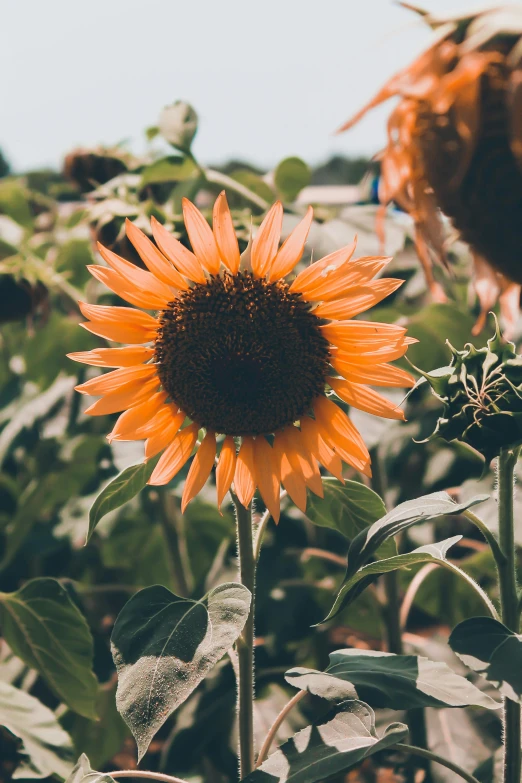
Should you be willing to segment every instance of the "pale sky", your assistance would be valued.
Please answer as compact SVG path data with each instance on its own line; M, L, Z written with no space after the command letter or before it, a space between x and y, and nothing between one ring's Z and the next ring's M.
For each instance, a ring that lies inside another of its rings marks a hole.
M161 107L179 98L191 102L200 115L200 127L193 151L204 162L218 162L238 157L269 166L288 155L299 155L312 164L325 159L332 153L373 153L383 144L386 110L374 111L358 128L334 138L333 130L370 97L389 75L410 61L424 46L430 35L416 16L388 0L242 0L48 0L3 0L0 57L0 146L17 170L46 165L57 166L70 148L129 140L140 150L143 128L155 124ZM468 9L474 0L425 0L426 7L439 11Z

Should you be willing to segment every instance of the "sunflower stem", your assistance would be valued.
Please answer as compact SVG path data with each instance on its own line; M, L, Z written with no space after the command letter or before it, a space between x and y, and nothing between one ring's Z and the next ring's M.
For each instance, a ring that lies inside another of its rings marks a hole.
M511 630L518 634L520 623L516 577L516 556L514 536L514 515L513 510L514 488L514 472L520 449L502 448L498 461L498 484L499 544L504 557L504 562L498 564L502 622ZM508 698L504 698L504 783L520 783L521 775L521 709L519 704Z
M255 760L253 710L254 706L254 622L255 600L255 562L253 540L252 507L245 508L234 494L232 495L236 510L237 526L237 533L240 579L241 583L250 591L252 598L250 612L241 635L237 642L238 666L238 713L239 735L239 763L240 779L244 779L254 768Z

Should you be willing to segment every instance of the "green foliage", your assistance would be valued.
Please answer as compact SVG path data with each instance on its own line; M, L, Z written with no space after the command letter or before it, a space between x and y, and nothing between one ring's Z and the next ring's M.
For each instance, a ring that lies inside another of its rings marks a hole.
M53 712L30 694L16 688L0 679L0 726L4 726L21 741L21 751L22 761L12 776L16 779L39 779L57 775L63 778L67 777L72 767L74 756L72 743L68 735L61 727Z
M475 705L497 710L501 705L482 692L465 678L454 673L445 663L435 662L420 656L402 655L353 649L337 650L329 655L330 663L324 672L301 668L292 669L286 673L285 678L294 687L307 690L314 695L333 701L341 701L348 698L359 698L370 703L375 707L399 710L431 706L439 707L444 705L454 707Z
M283 199L290 201L294 201L300 191L310 183L311 176L310 169L304 161L297 157L289 157L279 163L274 172L274 183L277 190Z
M522 704L522 636L511 631L504 625L498 621L488 617L475 617L464 621L454 628L449 639L450 646L466 665L478 672L496 685L505 697Z
M221 585L210 592L204 601L199 602L182 598L159 586L147 588L141 591L128 602L118 617L111 638L112 651L118 674L117 707L136 738L140 760L146 751L153 737L174 710L185 701L195 688L233 644L243 629L249 611L251 595L243 585L230 583Z
M108 513L120 507L136 496L146 485L159 459L159 455L147 462L141 462L125 469L104 488L97 497L89 512L89 526L87 540L91 537L99 521Z
M54 579L43 578L32 580L14 594L0 594L0 621L4 637L10 647L26 664L40 673L52 689L71 709L88 718L96 718L97 681L92 672L93 643L89 629L83 616L72 601L63 587Z
M375 715L368 705L360 701L347 701L341 706L336 714L328 721L305 728L285 743L256 770L243 780L249 783L264 783L270 781L281 783L291 780L297 783L313 783L346 771L356 764L378 752L405 739L409 730L404 724L394 723L387 726L379 739L375 729Z

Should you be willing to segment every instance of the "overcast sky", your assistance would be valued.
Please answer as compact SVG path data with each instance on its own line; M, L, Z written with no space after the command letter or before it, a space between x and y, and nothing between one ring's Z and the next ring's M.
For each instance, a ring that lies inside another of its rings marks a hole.
M424 47L429 35L415 15L386 0L185 0L6 0L2 5L2 41L0 49L0 146L17 170L46 165L58 166L65 152L78 145L88 146L128 139L139 149L144 128L155 123L161 107L179 98L192 102L200 116L200 126L194 150L202 161L215 163L238 157L269 166L288 155L297 154L312 164L334 153L374 153L383 143L386 111L376 111L352 132L333 138L332 131L362 104L390 74L405 64ZM425 5L438 11L468 9L470 0L426 0Z

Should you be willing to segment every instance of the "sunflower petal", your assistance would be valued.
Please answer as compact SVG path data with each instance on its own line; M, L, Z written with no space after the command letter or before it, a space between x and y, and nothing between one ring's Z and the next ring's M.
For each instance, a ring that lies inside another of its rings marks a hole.
M209 273L214 275L219 272L221 262L217 245L212 230L202 214L188 199L183 198L182 205L186 229L194 252L196 256L202 265Z
M75 361L93 366L110 367L127 367L136 365L146 361L152 358L154 354L154 349L140 346L134 346L122 348L101 348L83 352L78 352L67 354L67 357Z
M256 437L254 444L255 474L255 480L265 504L277 525L279 521L280 515L280 483L275 459L274 458L273 450L264 436L262 435Z
M119 256L99 243L97 243L99 253L109 266L122 277L127 280L140 290L145 291L167 301L172 300L172 292L170 287L159 280L151 273L138 267L134 264Z
M185 412L179 411L174 414L164 414L160 423L159 419L154 429L148 429L147 438L145 445L145 457L147 461L170 445L185 421Z
M352 363L335 360L331 357L331 363L337 371L341 375L353 382L385 387L404 387L410 388L414 386L415 382L414 377L403 369L384 363L365 366L360 366L356 363Z
M356 247L356 239L354 242L326 256L322 259L309 265L309 266L300 272L290 286L291 291L304 294L319 282L326 280L329 274L344 266L352 257Z
M277 201L270 209L261 224L253 240L251 254L252 270L257 277L264 277L270 270L273 261L276 256L281 233L283 214L283 208L281 202Z
M134 380L116 390L107 394L101 399L98 400L85 410L85 413L89 415L106 415L122 411L143 401L158 390L159 380L156 376L142 384L137 384Z
M154 239L163 254L171 261L181 274L194 282L203 284L207 281L201 264L194 254L182 245L180 241L173 236L153 215L151 218L151 227Z
M282 442L292 467L298 472L302 474L307 485L317 494L322 497L324 496L320 473L316 461L309 452L305 445L301 431L292 425L287 427L281 432Z
M224 499L231 486L234 477L236 465L236 446L233 436L227 436L223 441L216 471L216 476L217 498L218 508L220 509Z
M208 430L195 455L189 470L185 483L181 504L181 510L183 514L186 507L191 500L195 497L205 484L213 467L216 455L216 437L214 432Z
M274 282L283 278L292 271L301 258L306 242L313 218L313 208L309 207L305 216L287 238L279 250L271 266L269 273L269 281Z
M246 509L249 505L255 492L255 479L254 438L251 436L243 436L240 450L237 457L234 479L234 488L239 500Z
M240 264L240 255L238 243L234 228L230 210L227 201L225 191L221 191L214 205L213 212L213 230L221 259L223 263L232 274L237 274Z
M375 281L371 281L365 285L356 288L353 292L347 291L347 299L340 299L323 303L313 310L314 315L322 318L346 320L365 311L374 306L398 289L404 283L402 279L384 278Z
M75 387L75 390L83 394L94 395L103 395L112 392L129 383L133 383L137 384L150 379L153 376L157 375L157 366L154 364L143 364L114 370L91 379Z
M136 431L146 425L164 405L167 395L165 392L157 392L143 402L133 407L128 409L121 414L114 426L112 431L106 436L109 443L113 440L137 440L144 439L146 435L141 435Z
M330 348L330 363L342 374L344 374L342 370L338 369L338 365L344 363L368 366L396 360L404 355L408 347L410 338L405 338L396 342L392 342L388 345L379 345L368 342L362 345L355 343L349 345L349 347L345 347L335 350Z
M353 261L349 260L337 268L331 271L328 275L312 284L302 293L302 297L309 301L317 301L321 300L328 301L345 297L347 292L355 285L361 285L369 281L389 263L390 258L360 258Z
M343 379L333 378L329 378L328 382L338 396L348 404L353 407L371 414L384 418L405 420L404 412L393 403L388 400L377 392L362 384L354 383Z
M149 485L166 485L177 474L188 460L197 441L198 433L198 424L193 423L179 431L170 445L166 449L160 458L148 482Z
M303 441L307 449L317 460L323 464L326 469L340 481L344 484L344 479L342 473L342 463L341 459L325 442L322 438L316 421L305 415L301 420L300 424Z
M283 485L294 503L301 511L305 512L307 499L306 483L304 477L295 460L290 458L290 454L285 446L285 437L281 438L281 430L275 434L273 449L277 462L279 474Z
M360 434L349 418L340 407L331 400L323 396L319 396L314 400L313 408L315 416L323 432L335 433L335 442L343 442L348 445L350 451L354 456L363 460L369 460L369 452Z
M87 304L89 303L79 302L79 306L80 310L85 317L94 322L113 323L120 323L146 329L153 329L157 328L157 322L155 318L148 314L134 308L110 306Z
M162 282L179 290L187 290L189 286L187 282L171 264L167 260L161 252L149 238L135 225L128 219L126 219L126 233L128 238L133 245L143 261L152 274Z
M148 291L142 291L133 286L128 280L121 277L118 273L111 269L98 265L88 265L88 269L92 276L101 282L108 288L131 304L146 309L156 310L165 308L172 299L172 294L167 298L161 298L154 294Z

